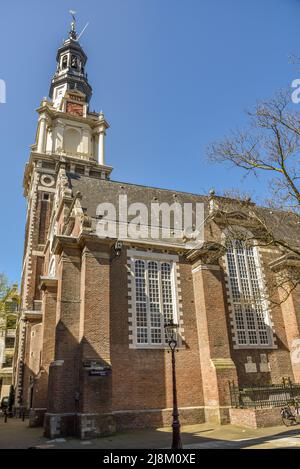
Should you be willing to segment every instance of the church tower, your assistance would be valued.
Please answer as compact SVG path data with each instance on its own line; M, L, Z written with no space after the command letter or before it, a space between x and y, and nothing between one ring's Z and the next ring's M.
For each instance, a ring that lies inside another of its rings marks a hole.
M66 106L66 102L62 99L67 91L72 91L77 90L84 94L86 103L89 103L92 93L92 89L88 82L87 74L85 71L85 67L87 60L87 56L78 42L75 23L75 18L71 25L71 30L68 38L58 50L57 55L57 70L53 77L50 88L49 95L53 102L54 107L58 109L68 111L68 107L73 108L72 112L80 116L81 116L85 113L86 116L86 108L79 106Z
M105 136L109 126L103 113L90 112L89 105L92 94L92 89L88 81L86 70L87 57L77 38L76 23L74 15L70 31L67 38L57 52L57 61L56 70L50 84L49 98L43 98L37 110L38 120L35 143L31 147L30 159L26 165L23 184L25 196L27 200L27 212L21 288L21 319L18 332L17 357L15 365L15 380L17 404L21 406L32 407L34 376L40 372L41 360L47 361L46 357L36 356L41 344L39 343L42 332L42 291L40 281L44 274L54 277L55 270L53 261L45 265L45 255L49 232L53 238L56 231L56 219L59 200L57 194L68 196L68 190L65 183L67 174L76 176L81 174L102 180L109 179L112 168L105 164Z
M105 160L104 143L106 131L109 126L102 113L89 112L89 104L92 94L92 89L89 83L85 69L87 57L77 39L75 21L72 21L68 38L58 50L56 71L51 81L49 94L50 101L44 98L38 110L39 120L36 143L33 147L33 151L39 154L59 156L101 164L103 172L102 177L107 177L112 169L105 167Z

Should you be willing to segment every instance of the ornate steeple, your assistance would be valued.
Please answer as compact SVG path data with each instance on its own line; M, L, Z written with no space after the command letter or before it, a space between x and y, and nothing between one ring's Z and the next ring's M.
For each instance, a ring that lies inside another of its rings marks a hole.
M51 100L44 98L37 110L39 117L35 143L32 147L32 151L24 182L25 192L29 194L32 172L34 168L31 162L46 160L50 164L63 161L67 166L67 171L76 172L81 165L80 174L90 175L88 174L98 175L102 178L108 178L112 168L105 164L105 137L109 125L102 112L89 111L89 102L92 92L84 69L87 58L78 41L84 30L77 37L75 13L71 12L73 19L68 37L58 51L57 56L57 70L51 82L50 93Z
M71 11L72 17L71 28L68 39L65 40L62 46L58 49L57 56L57 69L52 79L50 88L49 95L53 102L55 107L59 107L62 99L67 91L74 90L80 91L85 95L87 104L89 102L92 95L92 89L88 82L87 74L85 71L85 66L87 61L87 57L77 39L76 24L75 12Z
M76 26L76 22L75 11L70 10L70 14L72 15L73 21L71 23L71 29L69 33L69 38L74 39L72 40L77 40Z

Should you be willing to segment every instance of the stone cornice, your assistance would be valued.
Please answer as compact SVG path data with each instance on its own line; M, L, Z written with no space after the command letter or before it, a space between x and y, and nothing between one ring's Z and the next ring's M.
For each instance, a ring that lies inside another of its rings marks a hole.
M39 119L41 120L44 113L46 115L46 119L48 123L51 123L53 118L50 111L48 107L40 107L37 109L36 110L40 115Z
M219 258L223 256L226 250L226 248L222 245L220 243L207 241L208 242L204 242L201 248L197 249L190 250L186 255L187 260L193 264L198 262L209 265L213 265L218 264Z
M29 310L24 310L22 313L22 319L25 320L33 320L42 319L42 313L41 311Z
M78 238L76 237L61 235L55 235L53 239L53 245L52 250L55 255L59 255L64 249L68 248L75 249L79 249Z
M179 254L186 254L190 251L184 244L176 243L169 242L161 240L155 241L156 240L138 239L134 239L130 238L124 239L120 238L119 240L123 242L123 244L130 247L131 246L139 247L143 248L160 250L161 249L173 251Z
M88 233L82 233L79 237L75 237L63 235L55 235L53 242L53 246L52 250L55 255L59 255L65 249L77 249L81 251L86 245L89 248L92 245L102 246L107 248L111 248L115 244L116 240L108 238L107 239L99 238L97 235Z
M94 132L97 133L101 132L103 130L101 129L107 130L110 126L108 122L107 122L105 118L101 119L100 119L95 123L94 128L95 129Z
M58 279L56 278L44 276L41 276L40 279L40 289L43 290L43 291L48 289L49 288L57 288Z
M277 272L278 272L287 268L291 268L291 267L295 268L300 269L300 257L295 254L286 254L284 255L279 257L273 261L269 263L269 266L272 271Z
M40 114L46 113L51 119L55 119L62 118L64 119L82 123L83 124L88 124L92 128L100 123L99 118L93 114L89 115L88 113L86 117L84 117L78 116L61 111L51 107L50 103L47 102L46 106L42 104L42 105L35 110Z
M105 248L110 248L115 244L116 240L117 239L107 238L101 238L96 235L97 234L91 233L81 233L78 239L78 242L81 248L84 248L85 246L89 247L91 245L101 245L107 247Z
M82 159L78 157L64 155L56 153L39 153L35 151L31 151L29 159L25 166L24 178L23 179L24 196L26 197L28 194L29 182L31 173L34 169L38 172L47 172L48 170L41 168L34 167L34 163L37 161L42 160L47 162L56 163L58 169L60 164L74 164L80 166L88 167L90 171L94 171L99 173L99 178L101 178L101 174L104 173L109 176L113 169L111 166L105 165L99 165L97 161L93 159Z
M44 161L60 163L64 164L68 163L72 163L80 165L87 165L91 167L91 169L97 170L98 169L102 171L105 170L108 172L111 172L113 168L107 165L100 165L96 160L91 158L89 159L83 159L79 157L66 155L59 153L39 153L35 151L31 151L29 161L27 164L28 165L38 160L44 160Z

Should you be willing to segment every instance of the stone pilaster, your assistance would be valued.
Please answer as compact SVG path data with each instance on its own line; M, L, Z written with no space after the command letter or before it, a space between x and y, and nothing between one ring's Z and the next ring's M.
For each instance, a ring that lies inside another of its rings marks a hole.
M270 265L271 269L275 272L278 286L278 292L280 301L288 348L290 352L291 364L295 382L300 382L300 286L299 284L295 286L295 282L299 278L300 266L300 262L296 256L283 256L273 261ZM290 282L283 280L286 279L287 281L290 277Z
M286 336L291 358L291 363L295 382L300 383L300 284L289 293L288 295L286 289L279 288L279 296L282 301L281 306L282 313Z
M53 278L43 277L41 279L41 290L43 291L42 300L43 331L42 332L42 347L40 369L39 373L34 382L33 408L30 415L30 426L42 426L44 416L47 406L47 394L49 375L49 368L54 359L55 345L56 308L57 296L57 279Z
M79 341L80 299L80 272L81 264L80 251L76 238L66 237L57 237L55 254L59 255L59 260L57 272L58 281L57 292L57 301L55 335L55 339L54 360L50 363L49 374L48 399L47 411L45 423L45 434L51 437L67 433L74 434L76 406L76 396L78 392L79 380Z
M114 420L110 414L111 410L112 388L112 377L110 349L110 246L103 241L85 239L82 251L81 294L80 341L81 361L80 382L78 428L81 438L85 438L112 433L115 429Z
M218 262L210 263L204 263L207 259L199 257L193 260L193 267L192 267L199 344L200 361L203 380L203 389L206 420L221 423L229 423L229 413L230 399L228 381L233 380L237 383L237 375L235 365L231 357L224 299L224 294L222 280L222 273Z
M293 372L295 382L300 382L300 309L299 311L300 303L300 286L297 286L293 291L281 305L281 307L287 340L288 347L291 355L291 364ZM286 296L286 293L281 292L279 293L281 297Z

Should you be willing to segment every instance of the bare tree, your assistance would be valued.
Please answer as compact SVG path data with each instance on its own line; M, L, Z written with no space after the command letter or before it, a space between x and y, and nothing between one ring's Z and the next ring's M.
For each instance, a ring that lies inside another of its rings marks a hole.
M233 131L230 136L210 145L208 149L208 157L211 162L226 163L244 169L245 175L265 173L269 176L269 188L264 207L260 207L251 202L250 198L241 194L228 194L218 199L217 207L212 213L212 217L218 217L221 224L232 230L232 237L242 236L246 242L253 242L253 238L261 245L276 246L282 255L300 261L300 126L300 113L293 109L290 90L278 92L272 99L258 103L253 110L247 112L249 123L246 129ZM283 298L300 283L300 275L297 268L290 267L277 276L275 288L287 291ZM232 213L237 210L246 215L244 225L251 225L251 230L247 231L240 230L237 236L238 228L232 224Z

